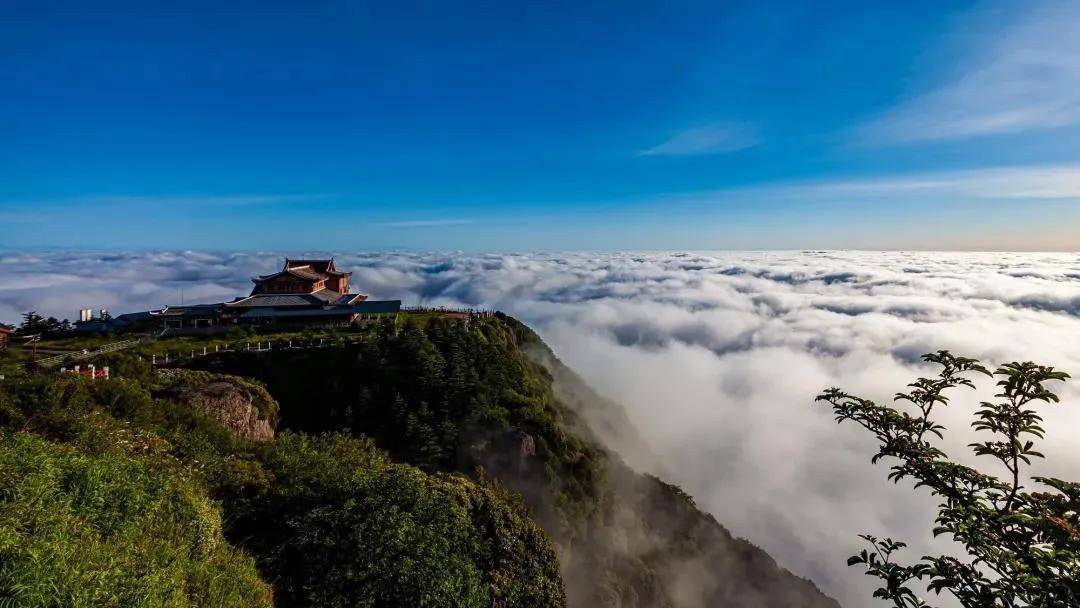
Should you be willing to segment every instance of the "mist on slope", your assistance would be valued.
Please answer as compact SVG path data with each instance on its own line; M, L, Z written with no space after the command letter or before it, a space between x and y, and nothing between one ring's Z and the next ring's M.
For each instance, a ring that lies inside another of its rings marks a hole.
M843 563L858 546L857 533L868 532L909 540L913 557L929 550L933 500L885 480L886 467L869 465L874 444L854 427L837 427L827 409L810 405L819 390L834 385L884 402L925 369L918 360L922 353L945 348L995 364L1018 357L1080 373L1080 257L1074 254L941 253L727 252L512 254L380 253L337 253L338 266L354 270L353 285L374 297L396 298L415 304L499 308L537 328L559 357L602 394L623 405L663 472L733 531L769 551L783 566L812 579L846 606L868 605L870 581ZM82 307L107 308L117 313L180 302L217 301L249 291L249 276L279 268L281 253L145 252L0 253L0 321L13 322L27 309L70 319ZM1080 381L1062 388L1063 406L1046 408L1048 464L1040 472L1080 480ZM975 404L974 393L957 393L942 422L955 432L945 450L968 461L968 423ZM650 461L627 453L630 463L646 467ZM991 382L980 381L981 395L989 394Z

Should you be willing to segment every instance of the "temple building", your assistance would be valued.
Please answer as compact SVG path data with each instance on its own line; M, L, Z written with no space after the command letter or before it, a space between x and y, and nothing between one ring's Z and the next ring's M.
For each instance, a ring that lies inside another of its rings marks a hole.
M396 317L401 307L400 300L370 301L365 294L350 293L349 279L352 273L338 270L333 259L286 259L283 268L278 272L251 278L254 285L250 295L222 303L167 307L163 309L117 316L113 328L145 328L187 332L223 330L233 326L250 327L274 326L283 329L310 327L332 327Z
M286 258L284 268L276 273L255 277L251 280L255 283L251 296L262 294L319 294L327 292L323 298L328 300L336 296L348 295L351 272L342 272L337 269L333 258L326 260L293 260ZM356 293L356 298L367 298Z
M15 330L4 325L0 324L0 352L6 350L9 344L11 334L15 331Z
M251 295L223 304L222 321L249 325L261 325L287 323L308 325L315 324L343 324L387 314L396 314L400 308L400 301L369 302L366 295L349 292L349 278L352 273L337 270L334 259L314 260L307 259L295 260L286 258L284 266L279 272L251 278L254 284Z

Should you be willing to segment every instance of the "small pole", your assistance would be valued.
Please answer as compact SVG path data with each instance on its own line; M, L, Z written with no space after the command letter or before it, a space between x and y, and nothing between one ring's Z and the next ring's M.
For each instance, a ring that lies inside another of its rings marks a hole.
M156 354L152 354L152 366L156 366Z

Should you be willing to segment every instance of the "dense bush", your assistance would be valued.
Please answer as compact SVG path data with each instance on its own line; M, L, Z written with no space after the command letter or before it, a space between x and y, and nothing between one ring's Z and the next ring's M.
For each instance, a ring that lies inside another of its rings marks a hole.
M338 435L317 438L286 432L260 454L265 473L257 473L247 464L238 467L232 485L225 490L232 531L258 557L261 570L275 583L279 606L311 606L552 607L564 605L558 563L549 540L529 518L524 508L498 487L452 475L428 475L411 466L390 463L369 441Z
M31 435L0 431L0 604L19 606L52 606L68 608L110 606L175 607L197 606L244 607L271 605L270 588L259 579L252 560L223 541L219 512L198 484L177 467L113 454L89 455L72 446L59 445Z

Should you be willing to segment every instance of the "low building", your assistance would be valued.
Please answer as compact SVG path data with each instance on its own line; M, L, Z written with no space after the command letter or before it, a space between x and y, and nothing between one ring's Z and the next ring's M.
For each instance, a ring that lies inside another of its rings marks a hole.
M10 342L11 336L14 332L14 329L0 324L0 353L8 348Z
M349 292L349 278L352 273L338 270L333 259L321 260L294 260L286 258L282 271L251 278L254 285L250 295L222 303L179 306L169 306L163 309L120 315L110 321L112 329L167 330L184 333L193 333L219 331L232 327L254 328L271 326L283 329L342 326L387 318L395 318L401 308L400 300L370 301L366 295ZM94 327L87 323L86 330L101 331Z

